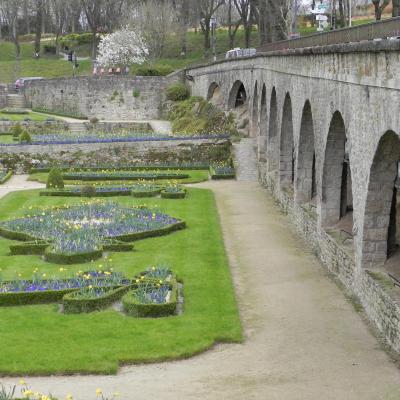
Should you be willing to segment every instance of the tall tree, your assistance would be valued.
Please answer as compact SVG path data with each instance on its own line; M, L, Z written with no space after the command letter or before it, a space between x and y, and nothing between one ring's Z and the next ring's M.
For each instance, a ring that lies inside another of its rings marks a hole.
M375 14L375 18L376 20L380 20L383 12L385 8L389 5L390 1L391 0L372 0L372 1L374 8Z
M62 33L66 23L67 9L65 5L65 0L52 0L51 5L51 10L53 18L53 24L56 37L55 43L56 45L56 54L59 55L59 38Z
M253 14L251 4L251 0L233 0L235 5L236 9L240 16L241 22L243 26L245 34L245 47L249 48L250 47L250 43L252 24L253 20L252 19Z
M35 18L35 40L34 42L35 54L40 55L40 48L42 32L43 28L42 27L44 19L43 20L44 4L43 0L35 0L35 4L34 5L36 13Z
M22 5L22 0L2 0L0 3L0 8L3 19L8 26L8 33L10 40L14 43L16 52L16 59L18 62L20 58L21 50L18 36L19 32L18 18L20 14Z
M89 26L92 34L92 58L95 59L96 57L97 40L96 36L101 25L103 21L103 9L105 0L81 0L81 4L87 20Z
M204 36L204 49L206 53L211 47L210 39L211 27L210 25L211 19L216 11L224 4L224 0L197 0L197 8L198 14L200 18L200 24L202 32Z

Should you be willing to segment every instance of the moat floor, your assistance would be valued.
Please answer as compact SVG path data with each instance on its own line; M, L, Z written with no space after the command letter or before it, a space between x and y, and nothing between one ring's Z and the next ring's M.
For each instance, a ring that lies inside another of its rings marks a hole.
M61 399L71 392L77 400L93 400L96 388L101 388L106 397L119 390L122 399L138 400L156 398L162 400L218 399L241 400L259 399L264 400L359 400L400 399L400 371L390 360L353 307L309 250L306 243L296 237L286 217L282 215L272 199L256 182L207 182L199 186L212 188L215 192L233 275L246 338L245 343L238 345L219 345L205 353L187 360L150 365L123 367L117 376L88 376L33 378L25 378L34 391L50 392ZM20 379L9 378L2 383L15 383Z

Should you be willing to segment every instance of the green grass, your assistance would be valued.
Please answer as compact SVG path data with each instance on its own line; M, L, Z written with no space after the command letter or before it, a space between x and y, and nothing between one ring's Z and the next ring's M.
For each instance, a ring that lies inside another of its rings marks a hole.
M147 362L188 357L207 349L217 342L239 342L243 339L239 317L213 195L209 190L189 189L187 200L175 200L118 198L118 202L126 206L145 203L152 207L158 205L160 210L187 222L187 229L162 237L143 240L135 243L135 252L111 254L115 270L121 271L130 277L149 266L159 264L168 264L184 282L184 315L159 319L136 319L125 316L113 310L77 315L59 314L57 305L46 305L0 308L0 374L19 375L90 373L116 373L119 363ZM59 266L45 262L36 256L8 256L8 246L12 241L0 238L0 262L4 278L13 278L17 271L25 278L29 278L35 266L50 276L58 274ZM38 191L13 192L0 200L0 220L21 216L28 206L78 204L80 199L43 198L37 195ZM69 266L70 272L91 268L90 264Z
M13 141L13 136L11 135L0 135L0 144L8 144L15 143L17 142Z
M209 170L184 170L183 173L191 175L190 177L185 179L179 179L178 182L183 184L195 183L204 181L208 180L209 176ZM135 181L92 181L68 181L63 182L67 185L95 185L108 184L114 186L123 185L125 186L130 184L128 183L135 183ZM34 173L29 176L29 181L37 181L43 183L47 182L48 172L41 172L39 173ZM158 180L157 183L165 183L169 181L163 180ZM155 171L145 171L148 172L157 172ZM0 135L0 141L2 138ZM176 170L173 171L176 172Z
M5 119L7 119L13 121L23 121L27 118L31 119L33 121L37 121L39 122L47 120L50 116L50 115L43 114L41 113L29 112L25 114L16 114L4 113L0 111L0 120Z

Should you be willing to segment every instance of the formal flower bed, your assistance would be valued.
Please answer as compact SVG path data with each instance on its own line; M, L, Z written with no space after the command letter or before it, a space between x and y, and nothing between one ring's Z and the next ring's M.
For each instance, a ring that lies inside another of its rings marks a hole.
M132 284L132 280L126 278L123 274L109 270L78 272L73 277L67 277L66 269L60 267L60 274L63 277L48 277L46 273L39 273L38 269L34 270L31 279L21 279L20 274L13 280L3 280L0 274L0 306L9 306L31 304L53 303L61 301L65 294L89 287L103 288L128 287Z
M175 182L173 182L165 186L161 192L161 196L162 198L173 199L178 199L185 198L186 194L186 192L185 188L181 185L180 185Z
M9 180L10 179L12 175L12 171L10 171L0 170L0 184L2 184Z
M40 196L46 196L77 197L100 197L123 196L128 196L132 194L132 191L130 187L118 186L93 186L93 193L90 195L83 190L82 191L82 187L78 187L66 188L58 190L45 190L40 192Z
M151 197L160 194L162 187L158 185L153 182L147 182L143 180L136 183L131 186L131 193L133 197Z
M71 172L63 173L63 180L86 181L94 181L137 180L153 180L176 179L185 179L190 177L190 175L185 173L165 172L142 172L124 171L105 170L101 171L91 171Z
M2 222L0 226L0 235L15 240L43 240L51 242L51 248L45 251L45 256L49 261L59 263L67 263L84 262L101 257L104 239L111 238L128 242L147 237L165 234L184 227L184 222L164 214L155 212L145 208L128 208L112 202L104 202L99 200L85 201L76 206L53 207L29 212L25 217Z
M31 279L25 280L19 276L13 280L3 280L0 274L0 306L8 306L62 302L64 313L84 313L101 310L120 300L126 294L122 302L124 309L128 315L140 317L155 317L171 315L175 313L177 304L177 283L172 271L166 267L152 267L131 279L126 278L123 274L116 272L112 269L88 271L84 272L80 271L71 277L67 277L67 270L61 267L59 272L64 273L64 278L49 278L35 269Z
M218 164L214 164L210 166L210 172L211 178L215 180L220 179L234 179L235 177L235 169L228 163L220 163Z

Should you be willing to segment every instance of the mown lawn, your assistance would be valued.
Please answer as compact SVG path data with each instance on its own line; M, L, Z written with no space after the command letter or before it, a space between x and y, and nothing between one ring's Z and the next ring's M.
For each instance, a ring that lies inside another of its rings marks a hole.
M112 199L124 205L147 204L187 222L187 229L163 237L146 239L135 243L135 252L115 253L110 255L114 269L123 272L130 277L152 265L169 265L184 282L184 315L158 319L137 319L125 316L113 310L77 315L59 314L57 304L0 308L0 374L19 375L90 373L116 373L119 363L147 362L187 357L205 350L217 342L238 342L242 340L242 331L213 195L211 191L198 189L189 189L187 200L136 199L125 197ZM58 276L60 266L45 262L37 256L8 256L8 246L12 241L0 238L0 262L3 278L10 279L21 273L23 278L29 278L36 267L49 276ZM44 198L38 196L38 191L13 192L0 200L0 220L20 216L28 206L74 204L79 203L80 199L66 198ZM70 273L89 269L102 264L100 260L93 265L89 263L67 267Z
M191 183L195 183L205 181L209 179L209 170L180 170L184 174L188 174L191 176L189 178L181 179L177 180L178 183L187 184ZM127 180L121 181L81 181L65 180L64 183L66 185L111 185L113 186L133 184L138 181L133 180L131 181ZM39 173L34 173L29 176L28 180L33 181L37 181L43 183L47 182L48 172L41 172ZM156 182L160 184L167 183L167 180L157 180ZM172 170L173 173L178 173L178 170ZM154 171L145 171L148 172L156 172ZM1 141L1 135L0 138Z
M17 114L2 112L0 110L0 121L2 120L19 121L23 121L28 118L33 121L43 121L47 120L47 118L51 117L55 119L57 119L56 118L46 114L39 113L33 112L29 112L24 114L20 114L16 113Z

